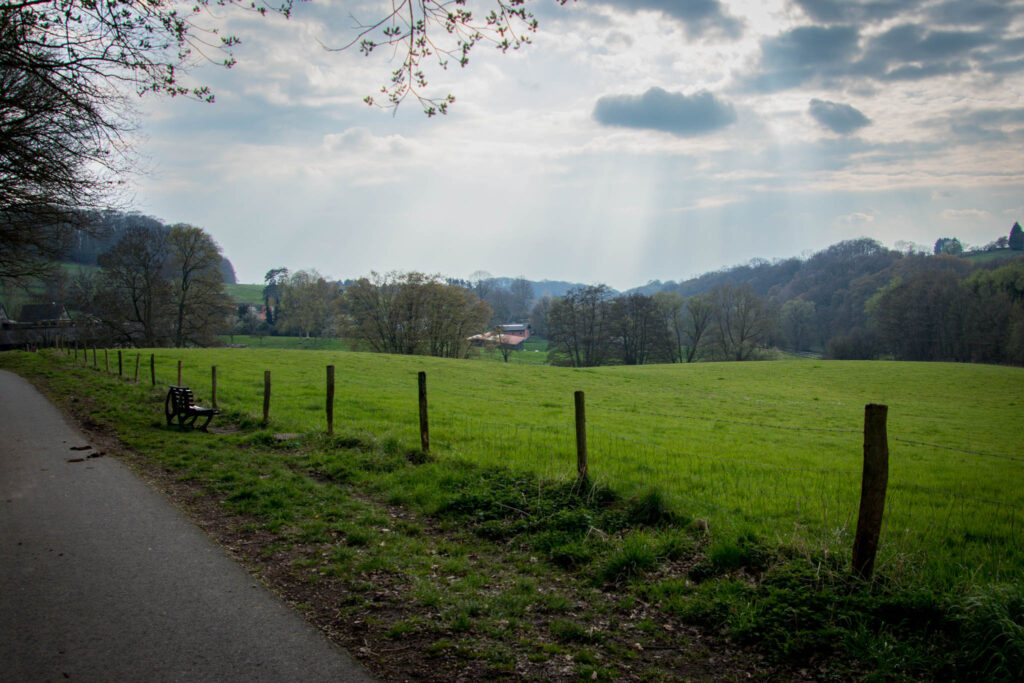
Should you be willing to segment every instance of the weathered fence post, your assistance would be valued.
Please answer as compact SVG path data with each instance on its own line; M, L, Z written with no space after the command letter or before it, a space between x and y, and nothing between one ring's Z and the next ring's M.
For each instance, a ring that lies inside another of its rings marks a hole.
M861 498L856 534L853 547L853 570L856 575L866 580L872 576L883 518L888 475L887 416L887 405L868 404L865 408L864 439L863 449L864 459Z
M178 359L177 364L177 386L182 386L182 361Z
M94 369L98 369L97 355L97 351L95 345L93 348L93 361Z
M264 379L264 390L263 413L263 426L267 426L269 422L271 391L271 371L266 369Z
M216 410L217 408L217 366L213 365L215 366L211 366L211 400L212 408Z
M122 350L118 348L118 376L123 378L123 357Z
M155 374L155 354L151 354L150 361L151 379L151 383L154 387L156 383Z
M427 394L426 375L425 371L418 372L418 390L420 423L421 449L424 453L429 453L429 434Z
M137 353L133 383L137 384L138 382L139 371L141 358L141 354Z
M574 395L575 401L575 419L577 454L577 466L578 474L577 483L581 485L586 483L588 479L588 459L586 429L585 404L585 396L583 391L576 391Z
M105 359L105 372L109 374L110 372L109 355L109 351L105 347L104 351Z
M333 437L334 429L334 410L335 388L335 365L328 365L326 369L326 404L327 434Z

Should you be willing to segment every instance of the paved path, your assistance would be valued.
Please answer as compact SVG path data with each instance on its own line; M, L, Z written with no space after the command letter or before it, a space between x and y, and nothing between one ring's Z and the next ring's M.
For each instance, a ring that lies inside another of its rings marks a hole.
M93 681L369 681L371 677L348 656L253 579L163 497L141 481L115 457L85 458L91 452L69 450L89 442L43 397L21 377L0 370L0 681L88 680Z

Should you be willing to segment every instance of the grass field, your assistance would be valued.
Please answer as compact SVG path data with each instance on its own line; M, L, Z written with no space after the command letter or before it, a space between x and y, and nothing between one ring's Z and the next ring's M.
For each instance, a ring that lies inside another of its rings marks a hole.
M766 656L764 668L727 643L705 640L715 658L731 661L691 675L749 677L904 680L1020 680L1024 667L1024 591L1020 536L1024 492L1019 417L1024 397L1024 370L974 365L800 361L574 369L317 350L249 349L124 351L126 375L142 360L139 386L104 374L104 351L86 361L50 352L0 354L0 365L35 377L84 422L119 439L151 467L190 487L186 501L211 501L266 539L258 562L285 562L283 592L304 603L319 584L312 614L332 615L328 631L362 623L350 642L371 648L376 665L409 650L415 663L383 663L384 678L445 680L471 666L479 679L520 675L539 680L673 680L697 654L679 630L694 625ZM850 576L850 550L859 492L864 404L889 405L890 484L875 580L865 583ZM163 424L164 385L175 382L180 359L184 382L209 404L211 365L218 367L218 434L184 433ZM573 391L585 390L593 488L574 487L575 463ZM419 453L417 372L427 372L432 457ZM325 437L325 366L336 366L335 437ZM273 377L270 425L261 427L264 371ZM158 386L149 387L148 354L155 355Z
M210 366L218 366L218 405L239 414L261 415L264 369L273 371L272 427L279 432L309 432L325 429L325 365L337 366L336 419L339 431L418 446L416 373L423 369L428 375L432 451L441 456L502 465L554 478L570 478L575 466L573 391L586 393L591 476L600 484L626 494L657 486L680 512L736 534L748 532L810 551L848 554L855 526L860 483L863 414L865 403L889 405L890 482L878 571L898 581L953 589L974 582L1020 578L1024 563L1024 453L1020 415L1024 402L1024 370L991 366L878 362L780 362L573 369L324 351L292 352L251 349L155 350L160 381L170 382L177 359L184 361L183 381L208 401Z
M229 297L236 303L242 303L254 305L259 305L263 304L263 285L253 284L226 284L225 289Z
M346 351L355 350L354 344L347 340L334 337L324 338L308 338L292 336L265 336L261 337L246 335L221 335L219 339L226 344L239 345L259 349L298 350L323 350ZM536 337L526 341L522 350L512 352L507 362L511 365L545 365L547 361L547 341ZM506 362L502 354L497 349L478 349L473 351L470 359L502 362Z
M966 254L962 257L974 263L984 263L996 261L1008 260L1018 258L1024 255L1023 252L1004 249L990 252L983 252L972 254Z
M236 334L237 335L221 335L219 339L226 344L232 344L262 350L322 350L345 351L350 350L350 345L344 340L337 338L322 338L312 337L308 338L291 336L276 336L266 335L262 337Z

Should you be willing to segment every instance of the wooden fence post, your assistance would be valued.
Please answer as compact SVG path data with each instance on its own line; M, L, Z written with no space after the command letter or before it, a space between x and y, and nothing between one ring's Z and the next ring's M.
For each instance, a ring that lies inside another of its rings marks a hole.
M211 400L212 408L216 410L217 408L217 366L213 365L215 366L211 366Z
M123 357L122 350L118 348L118 373L119 377L123 377Z
M93 361L94 369L98 369L97 355L97 351L95 346L94 345L93 352Z
M109 355L109 351L105 347L104 351L105 359L105 372L109 374L110 372Z
M263 426L267 426L269 422L271 391L271 371L266 369L264 379L264 390L263 413Z
M137 384L138 382L139 370L140 366L141 354L137 353L133 383Z
M151 383L154 387L156 383L155 372L155 354L151 354L150 361L151 379Z
M853 547L853 572L861 578L867 580L872 576L883 518L888 475L887 414L887 405L868 404L865 408L864 439L863 449L864 459L861 498L856 534Z
M178 359L177 364L177 386L182 386L182 361Z
M420 423L421 449L424 453L429 453L429 434L427 394L426 375L425 371L418 372L418 390Z
M577 453L577 466L578 474L577 483L581 485L588 481L588 460L586 430L585 405L585 397L583 391L576 391L574 395L575 401L575 421Z
M335 365L328 365L326 369L326 380L327 384L326 391L326 402L327 434L333 437L334 429L334 410L335 388Z

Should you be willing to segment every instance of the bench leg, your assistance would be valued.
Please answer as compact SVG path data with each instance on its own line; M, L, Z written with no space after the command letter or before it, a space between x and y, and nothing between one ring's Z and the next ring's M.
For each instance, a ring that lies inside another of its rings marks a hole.
M198 428L200 431L207 432L207 428L214 416L214 413L211 412L206 415L206 419L204 423Z

